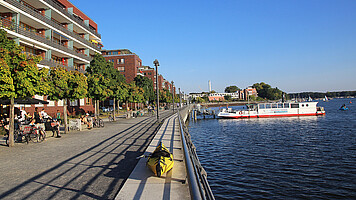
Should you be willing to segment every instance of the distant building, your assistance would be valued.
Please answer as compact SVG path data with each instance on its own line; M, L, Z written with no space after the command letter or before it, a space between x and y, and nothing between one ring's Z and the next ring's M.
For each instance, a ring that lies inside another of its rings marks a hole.
M244 96L244 98L242 99L247 100L248 95L249 96L253 96L258 97L258 94L256 89L251 86L247 87L247 88L243 90Z
M127 83L128 83L132 82L137 75L143 75L143 73L141 73L139 69L142 67L142 61L139 57L139 56L127 49L119 49L115 50L103 50L101 51L104 58L108 61L113 63L115 69L117 69L125 78Z
M209 99L209 101L223 101L225 100L225 96L231 96L232 99L238 99L239 97L239 93L210 93L208 97Z

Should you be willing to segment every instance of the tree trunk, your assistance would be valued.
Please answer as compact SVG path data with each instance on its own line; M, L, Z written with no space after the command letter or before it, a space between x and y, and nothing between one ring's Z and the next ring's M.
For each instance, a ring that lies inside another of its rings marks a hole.
M67 109L67 99L65 98L63 102L63 110L64 114L63 112L64 118L64 124L65 134L69 133L68 132L68 127L67 120L68 122Z
M97 116L97 100L94 100L94 116Z
M10 116L9 121L10 119L9 124L9 133L8 137L9 137L8 143L9 141L8 146L10 147L14 146L14 98L11 98L10 101L11 102L10 105L10 114L9 112Z
M115 113L116 111L116 98L113 98L113 121L115 121L116 117Z

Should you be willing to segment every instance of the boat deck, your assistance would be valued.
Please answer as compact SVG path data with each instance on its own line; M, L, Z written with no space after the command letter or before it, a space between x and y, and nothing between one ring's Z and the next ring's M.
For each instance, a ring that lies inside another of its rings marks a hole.
M153 152L161 141L172 154L173 151L174 164L173 169L159 177L156 177L148 168L146 165L147 158L141 158L118 194L115 199L119 200L134 199L190 199L190 195L188 182L186 180L187 174L184 159L184 155L179 128L179 124L177 114L175 114L165 120L144 154L146 156Z

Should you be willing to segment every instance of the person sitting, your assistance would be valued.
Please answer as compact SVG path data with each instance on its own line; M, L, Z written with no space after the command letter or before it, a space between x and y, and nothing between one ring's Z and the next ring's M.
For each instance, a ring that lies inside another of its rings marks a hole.
M43 119L47 119L45 120L49 119L52 119L52 117L47 114L44 108L43 108L41 112L40 113L40 114L42 118Z
M85 116L84 114L81 118L82 124L86 124L88 129L91 129L92 127L91 121L90 123L88 119L89 115L87 112Z
M20 106L20 115L18 119L18 123L19 121L22 125L26 120L27 119L31 118L31 116L27 114L27 113L22 106L21 108Z

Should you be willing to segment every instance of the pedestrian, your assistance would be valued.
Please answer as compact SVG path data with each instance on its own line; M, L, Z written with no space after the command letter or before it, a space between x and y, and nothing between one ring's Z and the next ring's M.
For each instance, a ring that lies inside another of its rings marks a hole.
M36 123L41 123L42 121L42 116L39 114L38 109L36 106L35 111L33 115L34 120L35 118L35 123L38 124Z
M61 114L59 110L57 110L56 117L57 121L61 124Z

